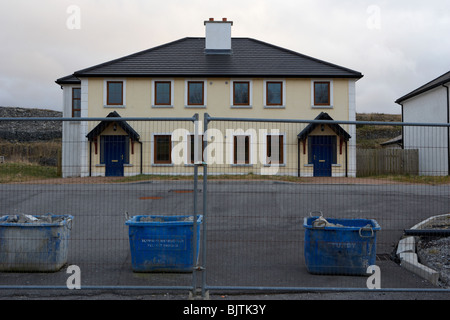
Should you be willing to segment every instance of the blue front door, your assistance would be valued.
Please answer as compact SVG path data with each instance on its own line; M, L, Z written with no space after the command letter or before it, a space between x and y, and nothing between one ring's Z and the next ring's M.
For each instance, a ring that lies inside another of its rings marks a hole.
M105 172L105 176L124 176L124 163L126 156L125 154L126 150L126 136L103 136L104 141L104 150Z
M334 144L336 137L334 136L310 136L309 139L312 139L311 145L312 151L312 161L314 168L314 173L313 173L315 177L332 177L332 166L333 160Z

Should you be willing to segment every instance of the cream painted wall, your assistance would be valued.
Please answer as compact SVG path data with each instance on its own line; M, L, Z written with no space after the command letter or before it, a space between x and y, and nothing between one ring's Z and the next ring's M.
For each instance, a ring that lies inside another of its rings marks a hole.
M252 83L252 107L231 107L231 81L239 79L216 78L204 79L206 81L207 103L206 107L185 107L185 78L162 78L158 80L174 80L174 100L171 107L162 107L152 106L152 79L142 78L126 78L126 98L125 107L104 106L104 81L111 80L125 80L117 78L105 79L90 79L89 80L89 117L104 117L110 112L115 110L123 117L190 117L195 113L202 115L207 111L211 116L222 117L237 117L295 119L313 119L321 112L327 112L334 120L348 120L348 107L349 103L348 80L344 79L333 79L333 85L334 103L333 108L323 107L311 107L311 79L285 79L286 87L285 108L271 108L263 106L264 79L249 79Z
M232 81L242 79L220 78L199 79L205 81L205 91L207 99L206 107L186 107L186 78L160 78L156 80L173 81L173 99L171 107L158 107L152 105L152 79L148 78L90 78L88 82L88 117L106 117L111 111L116 111L123 117L191 117L197 112L203 121L203 114L207 112L210 116L217 117L295 119L314 119L322 112L326 112L335 120L349 120L349 79L331 79L333 83L333 107L312 107L311 87L312 83L311 79L276 79L285 81L284 108L269 108L264 106L264 79L244 79L251 81L252 95L252 108L231 107L231 93ZM226 173L262 173L267 168L262 160L265 149L265 143L259 133L277 126L277 124L262 124L222 123L212 122L208 128L222 130L224 141L229 143L222 149L224 163L209 167L209 172L213 174ZM153 166L154 149L152 133L170 134L177 128L193 134L193 122L169 122L139 122L128 123L140 134L143 145L142 157L144 173L190 174L193 166L183 165ZM230 146L230 137L226 137L226 129L254 129L256 133L252 140L253 166L233 166L230 162L233 151ZM298 150L297 135L307 124L282 124L279 130L285 137L285 163L276 168L277 174L298 175ZM105 106L105 83L109 80L126 80L124 106ZM134 155L130 155L130 165L125 167L125 175L140 174L141 147L139 143L134 143ZM312 176L313 169L307 162L307 153L303 155L303 146L300 146L300 173L305 176ZM338 155L338 164L333 167L333 175L345 175L345 151ZM91 171L93 175L104 175L104 166L100 165L99 154L92 156ZM186 146L187 137L182 141L172 140L173 148L180 143ZM92 130L99 122L88 122L88 131ZM335 133L326 131L311 134L333 134ZM101 134L110 134L106 131Z

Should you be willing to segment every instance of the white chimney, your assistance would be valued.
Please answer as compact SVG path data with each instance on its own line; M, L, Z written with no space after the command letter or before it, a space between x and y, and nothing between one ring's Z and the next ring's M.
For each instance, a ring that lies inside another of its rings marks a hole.
M223 18L222 21L214 21L214 18L210 18L209 21L205 21L206 31L205 52L211 54L230 54L232 49L231 44L231 27L234 23L232 21L228 21L227 18Z

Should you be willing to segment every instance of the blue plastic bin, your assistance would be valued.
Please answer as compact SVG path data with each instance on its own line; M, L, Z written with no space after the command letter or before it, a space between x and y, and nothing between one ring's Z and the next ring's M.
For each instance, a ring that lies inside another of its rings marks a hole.
M197 262L198 258L200 243L200 226L202 223L202 215L198 216L197 221L197 230L195 244L193 240L194 236L194 223L193 216L150 216L141 215L132 217L125 222L129 229L129 237L133 272L192 272ZM194 245L196 245L197 255L194 262Z
M8 222L8 216L4 216L0 218L0 271L13 272L55 272L62 268L67 262L68 250L68 240L69 240L73 217L69 215L46 215L46 218L51 218L50 222ZM35 215L36 219L42 216Z
M304 221L305 234L304 249L305 262L308 272L315 274L346 275L367 275L367 267L375 264L376 256L376 240L377 232L381 229L379 225L375 220L369 219L339 219L327 218L326 220L335 226L317 227L313 226L313 221L320 217L306 217Z

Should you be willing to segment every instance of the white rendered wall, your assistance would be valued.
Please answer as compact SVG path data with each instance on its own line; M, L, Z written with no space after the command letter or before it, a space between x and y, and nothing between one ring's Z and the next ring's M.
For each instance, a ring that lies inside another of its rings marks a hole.
M88 154L89 143L86 138L88 126L86 121L78 121L75 117L73 121L63 121L62 164L62 175L64 178L69 177L89 176L88 163L89 159ZM83 80L81 85L65 85L63 88L63 118L72 118L72 88L81 88L81 117L88 117L87 105L88 95L88 80Z
M348 142L348 150L349 154L348 159L348 177L356 177L356 125L350 125L348 129L348 133L352 136ZM351 79L348 84L349 104L349 121L356 121L356 81Z
M205 22L206 28L206 45L205 50L231 50L231 30L232 22L210 22Z
M80 121L64 121L62 125L63 130L62 157L62 175L64 178L69 177L76 177L80 176L80 167L79 148L78 143L80 135ZM72 118L72 89L81 87L77 85L67 85L63 87L63 118Z
M448 174L448 141L447 128L443 127L426 127L404 126L404 149L419 149L419 174L423 175L440 176ZM403 121L406 123L447 123L447 89L441 86L408 100L403 103Z

